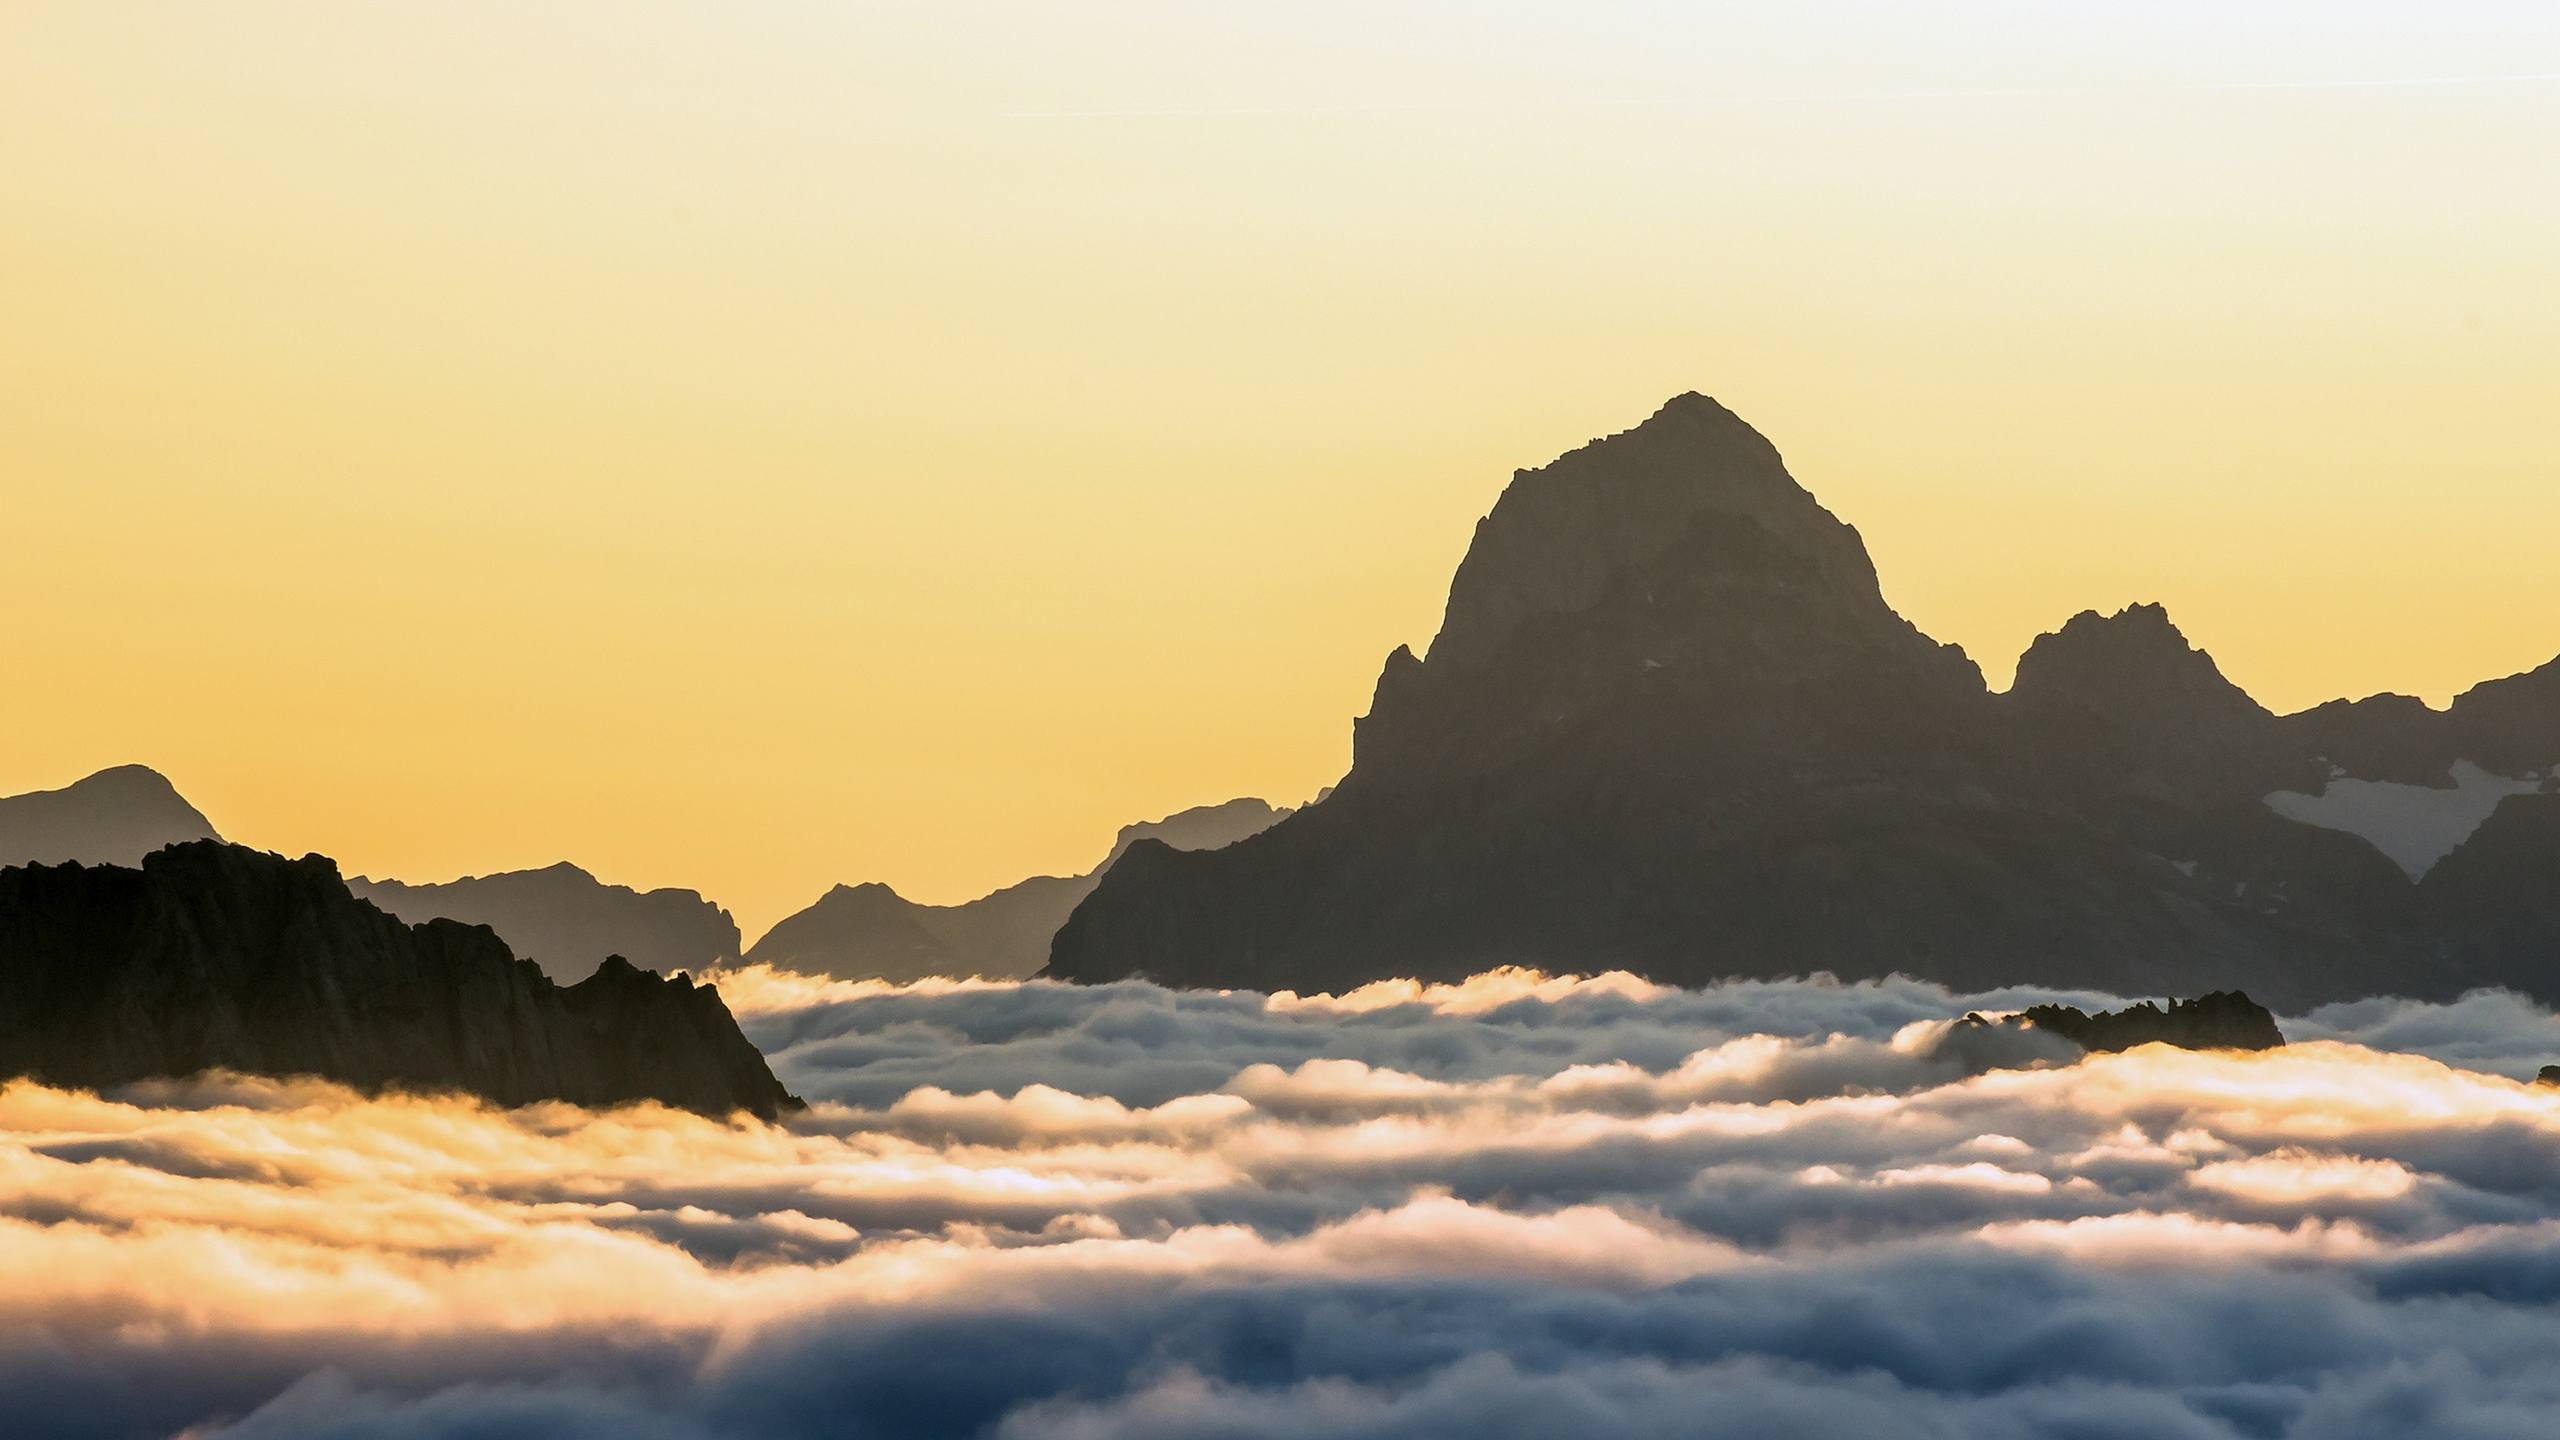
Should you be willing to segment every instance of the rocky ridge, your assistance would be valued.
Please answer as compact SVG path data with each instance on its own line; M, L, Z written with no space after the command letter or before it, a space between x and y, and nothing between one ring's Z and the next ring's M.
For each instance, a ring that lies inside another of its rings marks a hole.
M559 986L486 928L440 919L412 927L353 896L326 857L284 858L210 840L160 848L135 868L73 864L0 869L0 1073L90 1089L217 1068L257 1074L317 1076L372 1091L464 1092L507 1107L551 1099L595 1107L648 1100L716 1116L741 1111L768 1119L796 1106L710 986L651 974L613 957L576 985Z

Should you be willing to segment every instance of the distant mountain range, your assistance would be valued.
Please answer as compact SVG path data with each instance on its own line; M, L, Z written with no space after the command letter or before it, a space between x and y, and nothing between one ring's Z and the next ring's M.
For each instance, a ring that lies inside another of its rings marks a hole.
M1046 964L1052 937L1106 869L1134 844L1150 840L1184 851L1218 848L1267 828L1291 812L1251 798L1185 810L1162 820L1125 826L1100 864L1080 875L1030 878L958 906L913 903L883 884L838 885L807 909L785 919L744 955L746 959L837 978L1026 977ZM548 867L421 884L356 876L345 883L354 895L411 924L443 919L490 927L516 955L536 961L554 981L566 985L586 979L609 954L656 973L700 972L741 958L742 935L730 913L691 889L638 890L608 883L565 861ZM125 766L101 772L61 790L0 799L0 865L65 861L133 865L164 845L219 836L166 778L143 766Z
M175 843L219 837L206 817L187 802L161 774L142 766L129 765L103 770L62 789L0 798L0 866L77 861L89 864L135 865L148 853Z
M155 850L136 868L71 864L0 868L0 1078L27 1074L53 1084L96 1088L220 1067L265 1075L314 1075L370 1090L461 1091L507 1106L552 1099L597 1106L650 1099L719 1116L741 1110L769 1119L795 1106L711 987L650 975L614 958L576 985L559 986L485 928L442 919L411 927L351 895L331 861L315 855L297 861L204 839Z
M1031 878L959 906L928 906L909 901L884 884L838 885L807 909L783 920L746 953L746 960L836 978L905 981L928 976L1026 978L1047 962L1052 939L1067 917L1120 857L1141 841L1185 852L1217 849L1259 833L1291 813L1251 798L1182 811L1163 820L1124 827L1101 864L1080 876Z
M1356 731L1354 769L1327 799L1230 848L1193 854L1142 841L1109 870L1056 937L1047 974L1084 981L1143 974L1169 984L1337 990L1389 975L1452 979L1507 961L1580 971L1621 966L1669 983L1823 970L1851 978L1905 972L1968 989L2027 982L2153 994L2243 988L2282 1007L2374 993L2444 994L2487 983L2560 998L2560 663L2472 690L2445 712L2393 695L2278 718L2241 691L2154 606L2079 616L2032 646L2010 692L1993 694L1966 655L1923 634L1888 606L1861 538L1795 482L1768 441L1715 401L1691 393L1637 426L1518 476L1477 530L1427 658L1396 650Z
M441 918L490 927L519 955L536 960L553 979L565 984L585 978L608 955L620 955L641 969L663 973L698 972L740 956L742 935L730 914L691 889L657 889L644 892L603 882L581 868L564 862L544 868L417 885L358 877L347 882L352 893L413 924Z

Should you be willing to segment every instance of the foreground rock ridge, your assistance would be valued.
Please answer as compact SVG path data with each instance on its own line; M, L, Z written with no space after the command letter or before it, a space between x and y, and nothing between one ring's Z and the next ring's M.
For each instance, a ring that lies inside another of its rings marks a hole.
M1020 979L1044 967L1056 931L1111 866L1142 840L1185 852L1220 848L1261 832L1291 813L1258 798L1245 798L1178 812L1162 820L1124 826L1101 864L1081 875L1033 877L958 906L930 906L911 901L885 884L837 885L810 907L781 921L747 952L747 961L836 978L903 982L931 976Z
M1080 981L1142 974L1169 984L1336 991L1390 975L1452 980L1503 962L1585 972L1617 966L1670 984L1827 971L1851 979L1906 973L1969 989L2029 983L2141 993L2201 993L2236 986L2286 1009L2367 993L2442 995L2489 983L2560 996L2560 664L2476 688L2443 712L2393 696L2278 717L2245 694L2154 605L2079 616L2033 645L2008 693L1992 693L1969 658L1919 632L1887 604L1861 538L1792 478L1771 443L1715 401L1690 393L1637 426L1518 475L1477 530L1427 657L1396 650L1354 732L1354 767L1329 798L1232 847L1200 854L1140 843L1108 871L1056 936L1046 974Z
M136 868L71 864L0 869L0 1074L91 1088L220 1068L257 1074L317 1076L369 1090L462 1091L508 1107L548 1099L595 1106L650 1100L714 1116L743 1111L768 1119L796 1106L710 986L650 974L614 957L577 985L559 986L487 929L442 919L413 927L354 897L326 857L292 859L205 840L153 852Z

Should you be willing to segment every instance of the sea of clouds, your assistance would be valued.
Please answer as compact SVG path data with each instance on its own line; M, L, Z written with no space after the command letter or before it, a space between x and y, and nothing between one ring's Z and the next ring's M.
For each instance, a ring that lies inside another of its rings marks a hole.
M2048 1036L1950 1026L1963 1013L2087 995L1957 995L1919 983L1741 982L1692 991L1501 972L1456 986L1377 985L1341 998L1025 984L842 985L754 969L721 977L724 994L810 1110L774 1127L639 1107L610 1112L357 1095L327 1084L216 1077L94 1096L17 1083L0 1090L0 1432L28 1436L360 1437L1543 1437L2534 1437L2560 1435L2560 1090L2523 1083L2560 1055L2560 1020L2515 996L2363 1002L2286 1020L2293 1048L2255 1057L2150 1050L2086 1060Z

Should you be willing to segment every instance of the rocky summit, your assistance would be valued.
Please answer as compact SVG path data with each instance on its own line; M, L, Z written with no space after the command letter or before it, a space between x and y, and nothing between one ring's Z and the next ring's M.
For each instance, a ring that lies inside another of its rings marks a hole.
M2447 711L2386 699L2278 717L2249 697L2155 605L2079 616L2034 644L2007 693L1891 609L1860 536L1796 482L1769 441L1715 401L1691 393L1632 428L1518 475L1478 528L1429 651L1392 653L1354 736L1353 769L1326 800L1237 845L1204 854L1136 844L1058 931L1047 974L1084 981L1142 974L1170 984L1316 990L1398 975L1451 980L1500 962L1584 971L1617 967L1673 984L1825 971L1853 979L1905 972L1968 989L2022 983L2189 995L2237 985L2285 1008L2380 992L2443 996L2482 983L2558 995L2560 836L2538 819L2560 772L2560 664L2472 691Z
M486 928L441 919L413 927L350 894L334 863L319 855L293 860L209 840L159 849L135 868L73 864L0 869L0 1074L90 1089L217 1068L265 1075L322 1077L368 1090L461 1091L507 1106L552 1099L592 1106L647 1100L718 1116L740 1111L769 1119L799 1103L781 1087L711 986L650 974L614 957L577 985L560 987Z
M2273 1014L2240 992L2218 992L2187 1001L2171 1001L2164 1007L2146 1002L2115 1011L2090 1014L2072 1006L2050 1005L2031 1007L2019 1017L2038 1028L2059 1034L2091 1052L2119 1052L2150 1044L2164 1044L2184 1049L2261 1051L2282 1048L2286 1043Z

